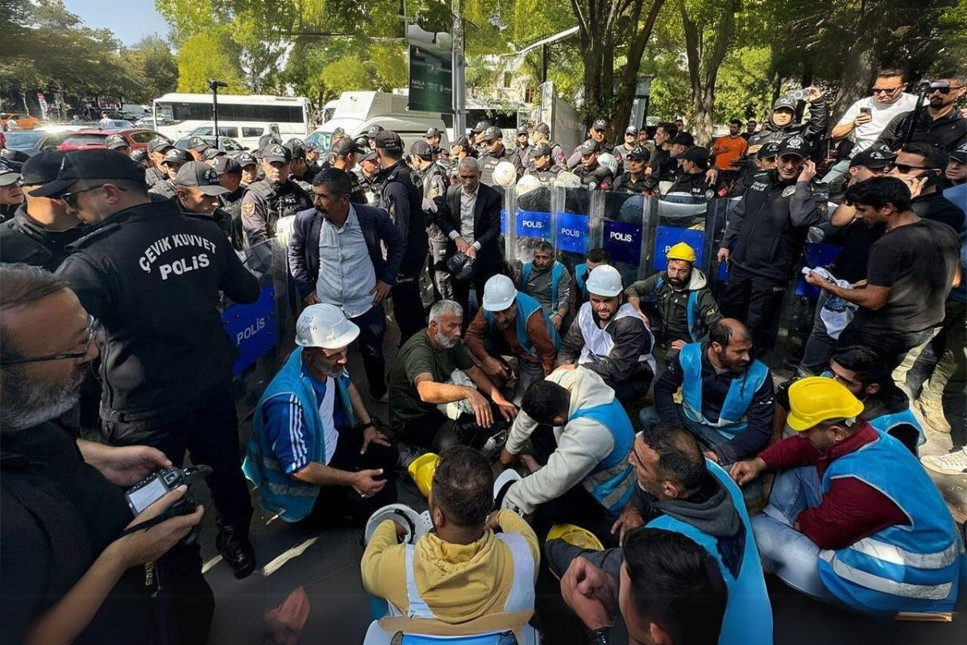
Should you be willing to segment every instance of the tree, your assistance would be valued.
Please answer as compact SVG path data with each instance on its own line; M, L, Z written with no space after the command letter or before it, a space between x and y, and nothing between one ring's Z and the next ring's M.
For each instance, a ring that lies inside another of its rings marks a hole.
M147 36L131 47L121 51L121 58L124 65L138 79L140 87L139 92L125 97L132 100L145 103L166 93L176 91L178 82L178 65L167 41L156 35Z
M199 33L189 38L182 46L178 54L178 91L204 93L209 92L208 79L213 78L227 83L226 93L242 94L246 92L237 56L231 56L232 49L230 40L217 32L211 33Z

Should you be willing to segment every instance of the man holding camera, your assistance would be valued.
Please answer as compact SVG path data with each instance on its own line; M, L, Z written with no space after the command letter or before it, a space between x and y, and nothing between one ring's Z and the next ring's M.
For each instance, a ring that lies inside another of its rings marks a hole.
M93 340L93 321L66 283L39 268L16 264L0 266L0 338L0 398L0 472L3 482L0 510L0 618L4 626L2 643L107 643L206 642L213 606L211 591L198 569L173 548L201 521L203 508L159 522L158 518L187 492L180 486L133 518L122 489L171 464L161 451L143 445L115 448L78 439L56 419L78 403L80 383L99 351ZM129 530L150 521L148 528Z
M929 103L925 109L917 110L911 107L909 111L895 116L887 125L876 141L895 151L905 144L915 142L930 143L948 153L967 142L967 120L956 106L957 100L963 95L966 87L964 77L951 74L946 74L930 82L925 91Z

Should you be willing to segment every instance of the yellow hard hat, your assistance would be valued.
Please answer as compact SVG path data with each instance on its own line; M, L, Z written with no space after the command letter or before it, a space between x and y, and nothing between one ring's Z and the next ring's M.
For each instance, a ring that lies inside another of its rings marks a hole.
M683 260L691 263L695 263L697 258L694 249L685 242L680 242L670 247L666 255L667 260Z
M816 376L804 378L793 383L789 388L790 411L786 422L793 431L801 432L814 427L824 421L835 419L849 419L857 417L865 407L844 385L832 378Z
M428 498L432 485L432 481L440 459L439 455L432 453L428 453L419 457L410 463L407 470L421 493Z
M595 550L599 551L604 550L604 546L594 534L587 530L572 524L555 524L550 529L547 536L547 540L560 539L573 546L588 550Z

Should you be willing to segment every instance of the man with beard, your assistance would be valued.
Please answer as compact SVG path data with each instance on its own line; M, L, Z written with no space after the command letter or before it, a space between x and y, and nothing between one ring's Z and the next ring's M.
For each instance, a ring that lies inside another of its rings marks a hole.
M186 493L184 486L174 490L133 518L122 491L155 471L173 465L160 450L140 445L117 448L77 439L73 429L63 427L55 420L78 403L80 386L99 350L93 341L96 323L65 283L39 268L22 265L0 265L0 399L0 465L3 481L0 509L0 592L5 642L67 643L154 642L171 635L185 643L205 643L214 605L211 592L197 567L175 568L177 549L165 555L200 522L204 508L146 527ZM165 591L146 583L144 566L150 563L165 574ZM174 612L156 614L156 607L174 601Z
M279 219L313 207L311 201L302 188L290 180L291 151L278 143L271 143L263 149L261 168L266 177L248 186L241 203L241 218L247 246L253 246L276 236L275 227Z
M479 447L506 422L512 421L517 412L516 407L504 398L499 389L472 359L460 341L463 316L463 308L455 301L443 300L434 303L429 312L429 323L426 329L410 337L401 347L389 376L389 403L390 425L402 441L411 445L430 447L437 453L457 443L469 444Z
M575 321L571 324L559 353L558 364L573 369L578 366L596 372L616 393L618 399L626 403L636 401L645 395L655 373L655 363L652 353L654 339L643 319L624 299L621 277L617 269L608 265L596 267L589 275L587 282L589 301L580 307Z
M949 73L942 75L931 83L928 92L929 105L918 112L912 109L896 116L885 126L876 143L895 151L906 143L930 143L948 153L967 142L967 120L956 104L967 88L964 77Z
M725 318L712 325L707 342L686 344L679 354L668 362L665 370L655 382L655 406L642 411L640 418L643 426L654 424L658 419L667 424L683 427L695 435L709 459L722 465L730 464L756 454L767 444L771 436L774 406L773 383L769 369L751 356L752 344L748 330L739 321ZM681 389L682 403L675 403L675 394Z
M465 342L467 348L474 356L488 375L497 382L506 382L514 378L514 372L502 356L509 355L517 358L516 385L512 399L515 405L519 404L530 385L552 372L560 339L552 323L536 299L524 293L518 292L509 277L499 274L490 278L485 285L482 306L468 327Z
M547 240L541 240L535 247L533 261L523 264L520 277L520 287L523 293L537 300L544 313L549 316L555 330L560 331L562 323L570 308L572 281L570 273L565 266L554 258L554 248Z
M399 456L384 435L377 429L346 369L348 346L358 337L360 329L345 317L337 307L327 304L313 304L304 309L296 324L296 348L265 390L255 409L252 434L243 467L246 476L258 487L263 508L291 523L311 518L331 522L347 516L353 524L362 525L376 509L396 501L395 479L390 475Z

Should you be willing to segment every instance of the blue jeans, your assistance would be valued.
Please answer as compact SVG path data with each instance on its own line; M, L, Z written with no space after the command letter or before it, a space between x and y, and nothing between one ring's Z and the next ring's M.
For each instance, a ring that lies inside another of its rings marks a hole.
M842 604L824 585L819 576L818 564L820 548L803 534L792 527L802 511L819 505L822 494L817 471L812 465L784 470L778 474L774 482L769 502L763 511L752 518L752 526L764 570L774 574L791 587L804 594L820 601L838 604Z

